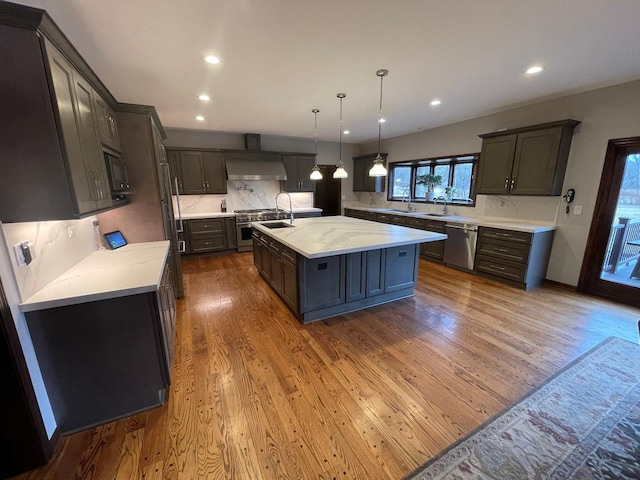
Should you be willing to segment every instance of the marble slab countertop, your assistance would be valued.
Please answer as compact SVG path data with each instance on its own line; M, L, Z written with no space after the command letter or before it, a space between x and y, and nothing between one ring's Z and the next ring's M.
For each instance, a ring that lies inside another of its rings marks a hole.
M384 213L436 220L454 223L464 223L487 227L506 229L531 233L538 233L547 231L556 230L556 226L551 224L541 223L531 223L520 220L513 220L504 218L484 217L468 217L453 215L447 215L433 214L422 212L409 212L404 210L362 206L354 205L349 205L344 208L350 209L377 212L375 213Z
M184 213L182 215L182 220L197 219L211 218L228 217L235 217L236 215L233 211L225 212L221 212L217 211L215 212L206 212ZM321 213L323 209L317 208L293 208L294 217L298 213ZM175 212L175 219L178 220L177 212ZM283 209L287 211L289 209Z
M120 297L156 291L160 284L170 244L168 240L144 243L130 244L115 250L97 250L67 271L38 292L19 305L21 311L26 312Z
M265 224L282 223L288 223L288 220L265 222L253 222L252 226L306 257L312 259L370 250L442 240L447 239L446 235L438 233L399 226L372 222L343 216L331 216L318 218L298 219L294 220L293 227L270 229Z

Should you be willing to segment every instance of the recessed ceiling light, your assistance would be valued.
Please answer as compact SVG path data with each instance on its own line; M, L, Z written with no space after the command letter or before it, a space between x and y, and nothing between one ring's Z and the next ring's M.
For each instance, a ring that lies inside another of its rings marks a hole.
M220 59L217 56L213 55L206 55L204 56L203 57L204 61L210 64L218 64L220 63Z
M530 75L534 75L540 73L543 69L543 67L538 65L533 65L526 70L526 74Z
M343 130L343 134L345 135L349 135L350 133L350 131L348 130Z
M386 119L382 118L380 118L379 121L379 123L385 123L386 121Z
M204 116L200 115L196 116L195 119L199 121L203 121L205 120Z
M202 101L209 101L210 99L210 97L209 96L205 94L202 94L198 96L198 99Z
M435 99L430 102L431 107L432 106L437 106L441 104L441 101L437 99Z

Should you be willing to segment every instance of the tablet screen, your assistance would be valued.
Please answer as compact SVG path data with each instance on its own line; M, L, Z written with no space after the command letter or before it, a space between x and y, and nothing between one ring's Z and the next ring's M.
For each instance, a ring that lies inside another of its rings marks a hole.
M104 234L105 240L106 238L107 243L111 249L116 249L128 244L120 231L115 231L108 233Z

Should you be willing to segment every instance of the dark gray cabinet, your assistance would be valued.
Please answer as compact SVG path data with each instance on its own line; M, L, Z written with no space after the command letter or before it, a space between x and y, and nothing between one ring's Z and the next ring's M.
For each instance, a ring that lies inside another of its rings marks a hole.
M102 144L107 146L117 151L120 151L120 141L115 113L111 107L100 96L96 94L94 99L95 103L96 121Z
M284 154L282 159L285 169L287 175L287 179L284 184L285 191L290 192L315 192L315 182L310 179L310 173L315 163L315 155L288 155Z
M11 160L3 163L3 174L0 183L0 219L5 222L25 222L79 218L126 203L122 201L114 202L111 197L97 124L96 100L108 100L112 107L116 102L66 38L44 11L28 9L19 5L4 3L0 23L0 63L8 68L0 69L3 93L0 97L0 111L3 119L0 131L0 157Z
M542 284L546 275L554 231L532 233L485 227L479 227L478 239L476 253L475 269L478 274L489 277L514 286L528 290Z
M445 222L423 218L409 217L408 215L407 220L407 227L440 233L446 233ZM444 253L445 240L439 240L441 241L426 242L421 244L420 249L420 256L429 260L435 261L439 263L443 261Z
M369 176L369 171L372 167L377 156L377 154L371 154L353 157L353 192L385 192L386 181L387 177L373 177ZM386 166L387 153L380 153Z
M227 193L226 172L223 154L218 152L196 151L179 151L179 167L181 180L178 184L182 186L181 194L223 194Z
M236 229L235 217L213 217L215 218L192 219L184 221L188 250L184 253L193 254L203 254L224 251L237 248Z
M483 141L479 164L477 193L484 194L537 195L560 195L563 182L574 128L581 122L573 120L561 121L481 135Z
M361 210L345 208L344 211L344 216L366 220L373 221L377 221L377 216L376 212L372 211Z
M170 271L164 270L160 287L157 291L30 312L25 314L55 418L62 433L70 433L114 420L164 403L166 389L170 383L175 329L175 308Z
M175 150L167 150L166 152L170 175L171 189L173 195L182 194L184 190L182 179L182 174L180 166L180 152Z

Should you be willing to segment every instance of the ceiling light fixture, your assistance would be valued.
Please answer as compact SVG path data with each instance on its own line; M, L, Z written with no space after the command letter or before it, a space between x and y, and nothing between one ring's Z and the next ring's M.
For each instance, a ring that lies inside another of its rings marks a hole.
M530 75L534 75L540 73L544 69L543 67L538 65L535 65L530 67L526 70L526 74Z
M314 166L311 171L310 176L310 180L322 180L323 176L317 163L317 114L319 113L319 109L315 108L311 110L314 114L314 131L315 153L315 162Z
M220 59L217 56L213 55L209 54L211 55L206 55L202 57L204 61L210 64L218 64L220 63Z
M382 114L382 108L383 78L388 74L388 70L384 69L381 69L376 72L376 76L380 77L380 101L379 108L378 131L378 153L375 159L372 167L369 171L369 176L379 177L380 176L387 176L387 170L384 165L384 162L382 158L380 153L381 135L381 125L384 121Z
M344 130L343 133L345 135L349 135L350 133L350 131L348 130Z
M205 94L202 94L198 96L198 99L202 101L209 101L210 99L210 97L209 96Z
M341 159L342 151L342 136L343 132L342 121L342 102L346 95L345 93L338 93L336 97L340 99L340 114L339 137L339 160L336 171L333 174L333 178L338 178L340 179L349 177L345 169L343 163Z
M430 102L431 107L432 106L437 106L441 104L441 101L437 99L435 99Z
M205 120L204 116L200 115L199 115L194 118L198 121L203 121Z

